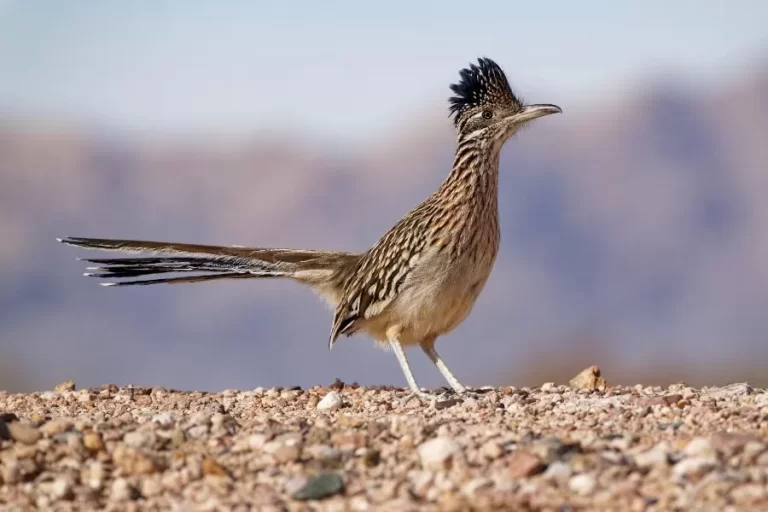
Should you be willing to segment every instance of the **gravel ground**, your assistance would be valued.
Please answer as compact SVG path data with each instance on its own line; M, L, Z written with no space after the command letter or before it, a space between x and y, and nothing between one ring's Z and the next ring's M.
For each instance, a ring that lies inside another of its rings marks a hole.
M697 389L681 384L668 387L610 387L593 367L567 386L544 385L539 388L492 388L476 390L473 397L420 403L402 389L361 387L339 383L307 390L282 388L210 393L107 385L97 389L74 390L74 383L63 383L51 392L0 395L0 510L25 510L315 510L768 510L768 392L744 384Z

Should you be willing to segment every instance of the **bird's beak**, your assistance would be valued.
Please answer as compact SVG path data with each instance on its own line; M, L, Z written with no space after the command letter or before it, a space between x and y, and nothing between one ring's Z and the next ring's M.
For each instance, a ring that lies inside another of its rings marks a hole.
M515 123L515 124L527 122L534 119L548 115L562 112L561 108L552 104L536 104L525 106L521 111L509 116L507 120Z

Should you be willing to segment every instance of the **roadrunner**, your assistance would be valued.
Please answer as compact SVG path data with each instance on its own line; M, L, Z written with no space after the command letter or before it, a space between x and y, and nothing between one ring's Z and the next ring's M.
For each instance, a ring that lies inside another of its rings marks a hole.
M452 171L436 191L401 219L368 251L361 253L303 250L229 247L146 241L67 237L58 241L77 247L132 253L154 253L152 257L97 259L84 260L97 265L84 275L116 280L100 284L107 286L189 283L226 279L285 277L305 284L329 301L335 308L329 343L331 349L339 336L365 333L381 344L392 348L413 394L424 397L431 396L419 388L411 370L403 346L419 345L456 393L464 393L466 389L448 368L435 349L436 338L453 330L468 316L490 273L498 251L500 241L497 192L500 150L505 142L530 120L562 111L558 106L549 104L526 105L514 94L502 69L493 60L482 58L460 72L460 82L451 86L450 111L459 138ZM180 272L180 277L149 278L145 276Z

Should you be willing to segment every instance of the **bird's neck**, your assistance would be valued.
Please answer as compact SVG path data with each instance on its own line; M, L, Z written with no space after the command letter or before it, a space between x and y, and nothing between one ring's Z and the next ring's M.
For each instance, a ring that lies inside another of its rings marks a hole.
M456 201L465 201L471 204L497 205L497 198L499 159L499 150L492 141L480 140L463 140L459 138L452 171L440 187L443 191L447 191Z

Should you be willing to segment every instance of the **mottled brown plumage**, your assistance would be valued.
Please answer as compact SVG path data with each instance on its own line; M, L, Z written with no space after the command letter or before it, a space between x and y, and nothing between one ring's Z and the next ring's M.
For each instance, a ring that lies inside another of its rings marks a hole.
M228 247L108 239L64 238L62 242L79 247L127 252L149 252L173 255L164 257L101 259L85 260L98 264L89 275L105 278L122 279L169 273L196 273L190 276L102 283L109 286L122 285L193 282L230 278L287 277L305 283L327 299L335 310L329 345L333 346L338 336L362 332L392 348L414 393L422 394L412 374L402 346L419 345L435 364L455 391L462 392L466 389L452 374L434 349L435 339L458 326L469 314L491 271L499 248L499 231L497 197L499 155L502 145L523 125L532 119L561 111L554 105L524 105L512 91L504 73L493 61L484 58L460 72L461 81L450 87L456 95L449 100L458 136L458 145L452 171L439 188L423 202L407 214L369 250L363 253Z

